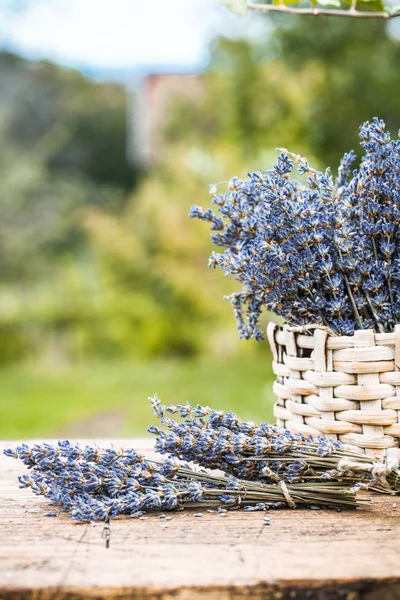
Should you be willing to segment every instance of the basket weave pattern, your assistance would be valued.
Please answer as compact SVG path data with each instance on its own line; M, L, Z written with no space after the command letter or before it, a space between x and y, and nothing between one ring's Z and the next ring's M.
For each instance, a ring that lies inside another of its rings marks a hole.
M318 328L308 334L270 323L267 332L273 356L273 370L276 376L273 389L277 399L274 409L277 424L295 432L323 436L333 440L339 440L354 449L372 456L400 456L400 325L394 332L381 334L370 330L357 330L353 336L333 336L327 330Z

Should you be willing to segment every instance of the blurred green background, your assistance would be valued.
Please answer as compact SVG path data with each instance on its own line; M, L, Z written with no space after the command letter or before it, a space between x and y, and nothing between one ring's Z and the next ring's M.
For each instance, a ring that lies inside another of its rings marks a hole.
M308 157L316 167L336 169L340 156L351 148L358 150L357 133L359 123L376 115L384 118L394 133L400 125L400 44L396 28L381 22L334 19L260 17L268 20L268 33L249 40L219 36L211 42L208 65L192 74L167 74L142 77L139 84L99 80L47 61L32 61L4 49L0 54L0 437L141 435L153 419L145 398L157 392L165 402L198 402L239 412L242 416L259 420L272 420L271 359L266 343L238 342L229 303L222 297L238 287L205 265L212 249L206 225L186 218L192 203L209 204L208 183L220 181L219 190L232 175L244 176L247 171L268 168L273 164L276 147L286 147ZM142 131L145 115L150 129Z

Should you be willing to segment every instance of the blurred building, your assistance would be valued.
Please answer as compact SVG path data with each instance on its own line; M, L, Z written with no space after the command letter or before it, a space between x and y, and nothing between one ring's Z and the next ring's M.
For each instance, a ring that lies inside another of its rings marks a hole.
M181 98L193 100L200 96L203 90L203 76L199 74L150 74L135 80L130 89L128 107L128 158L133 167L146 170L158 162L163 153L162 134L163 127L168 121L169 115L174 99Z

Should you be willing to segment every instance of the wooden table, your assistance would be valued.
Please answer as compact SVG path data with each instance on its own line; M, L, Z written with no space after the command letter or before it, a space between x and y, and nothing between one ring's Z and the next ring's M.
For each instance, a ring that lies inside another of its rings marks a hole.
M283 510L270 512L271 526L263 526L263 513L232 512L225 516L205 512L197 519L190 511L174 514L172 520L167 522L152 514L146 521L122 517L111 522L111 546L107 550L101 535L103 526L73 523L68 516L46 517L43 513L51 509L47 501L17 487L17 475L23 472L23 463L0 455L0 600L25 598L40 599L126 598L168 600L228 599L281 600L292 599L323 600L394 600L400 597L400 501L393 507L396 498L378 495L371 497L371 508L350 512L311 510ZM116 444L134 446L147 451L151 446L151 440L117 440ZM0 442L1 449L16 443Z

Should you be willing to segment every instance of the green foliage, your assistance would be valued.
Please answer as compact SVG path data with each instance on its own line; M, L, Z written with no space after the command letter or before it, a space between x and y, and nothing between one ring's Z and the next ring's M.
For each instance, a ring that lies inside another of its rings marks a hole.
M104 184L130 189L134 183L136 175L126 158L126 94L122 86L94 82L78 72L60 67L48 62L33 63L6 52L0 52L0 106L5 114L10 135L17 148L33 152L41 158L44 166L74 177L77 173L97 184Z
M215 342L213 331L214 324L218 325L218 330L232 326L228 303L222 309L216 306L215 297L223 297L223 287L214 275L205 269L204 257L209 249L209 243L202 231L194 232L187 227L187 199L204 192L206 181L201 181L189 170L177 153L166 168L160 165L158 170L140 186L119 217L108 215L99 210L92 210L85 215L84 226L89 235L104 302L100 331L112 330L116 333L115 344L109 339L95 348L103 346L121 354L129 350L137 355L174 355L189 356L210 350ZM185 179L180 177L185 169Z
M47 274L55 267L62 256L67 252L81 250L83 243L83 237L79 227L79 210L88 205L109 205L110 191L105 187L98 187L94 182L80 174L71 175L66 171L52 171L40 153L20 147L6 126L5 111L0 116L0 145L1 151L0 172L1 191L0 202L0 270L2 283L31 281ZM113 196L117 197L123 193L114 191Z
M247 0L222 0L223 3L231 10L237 14L242 15L246 15L248 11L248 7L255 8L257 4L263 4L262 8L267 12L273 9L274 5L279 11L283 11L281 7L289 7L294 4L299 4L299 14L302 10L311 9L322 9L324 16L335 16L335 9L344 10L348 11L348 18L356 18L361 12L375 12L377 17L384 17L396 15L400 12L400 6L393 6L393 2L380 0L356 0L353 4L353 0L310 0L307 2L300 0L273 0L269 2L265 0L251 2ZM354 8L350 11L350 7Z
M186 112L177 101L167 133L171 137L171 130L182 132L202 148L220 144L222 139L243 155L244 170L254 167L256 162L266 149L285 147L310 157L317 157L320 166L336 166L345 149L358 147L357 131L359 123L377 114L386 121L388 128L397 131L399 125L400 103L400 85L398 75L398 66L400 59L400 42L389 35L386 24L382 21L335 19L310 19L305 22L303 18L276 15L273 20L275 27L272 39L254 45L246 41L220 40L214 46L209 69L206 75L204 95Z
M310 20L307 27L303 27L301 19L296 17L290 26L279 26L275 34L281 46L281 55L293 71L301 74L305 69L313 67L318 73L319 83L314 86L309 102L309 112L303 126L306 143L325 165L336 165L344 149L357 147L357 133L358 124L376 115L385 120L389 130L396 132L399 126L400 102L398 68L400 57L400 42L390 37L386 24L381 21L348 21L344 19Z
M222 0L223 4L224 4L231 10L237 14L242 15L246 15L247 13L247 0Z
M193 105L182 107L182 102L176 101L165 133L171 141L184 132L186 139L209 152L223 145L233 158L232 162L242 162L241 171L255 168L257 162L261 168L266 168L266 162L260 161L260 156L268 150L271 163L276 146L294 147L298 152L309 151L309 146L305 143L303 125L308 119L312 91L318 82L319 74L312 64L301 70L290 70L283 60L273 59L273 51L279 41L275 39L267 45L253 46L247 41L236 41L222 38L214 45L209 68L204 78L204 93ZM233 173L232 166L225 176Z

